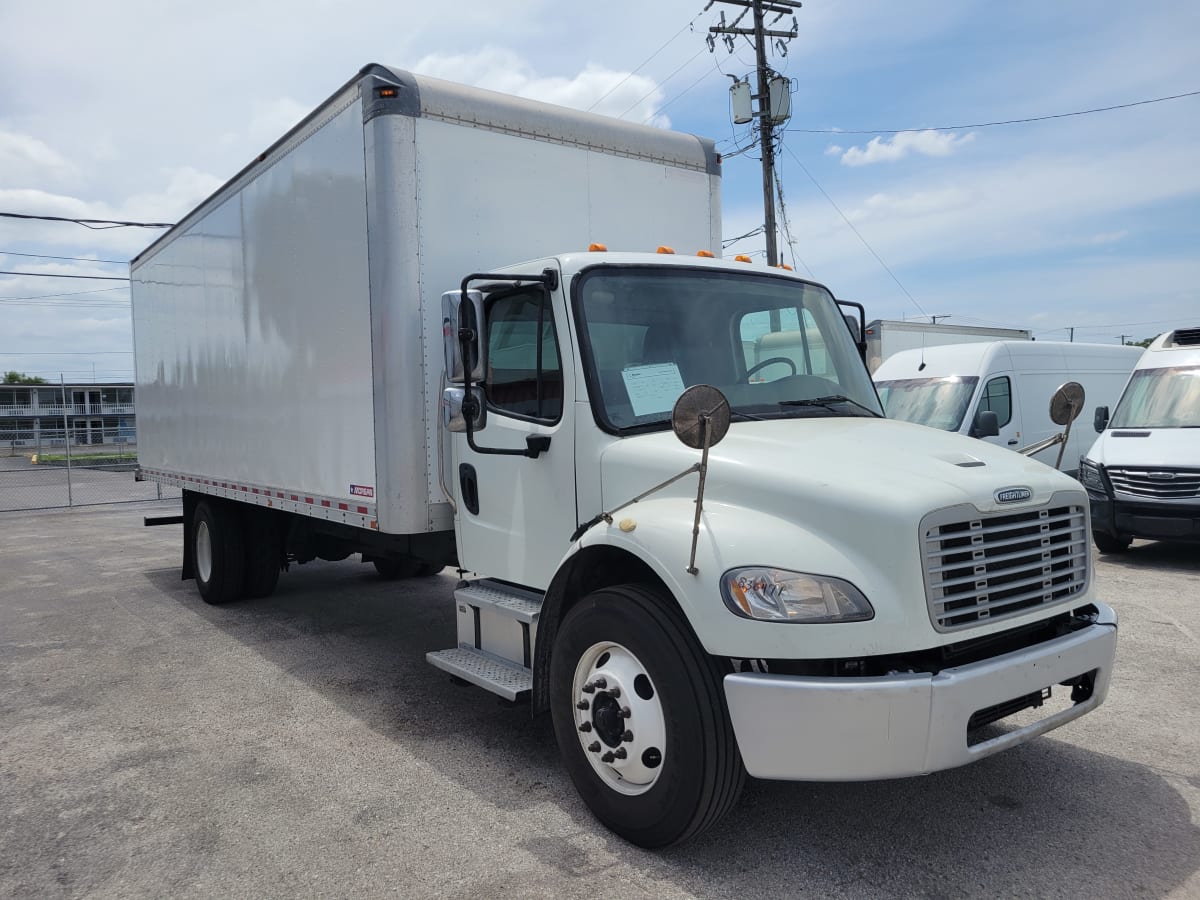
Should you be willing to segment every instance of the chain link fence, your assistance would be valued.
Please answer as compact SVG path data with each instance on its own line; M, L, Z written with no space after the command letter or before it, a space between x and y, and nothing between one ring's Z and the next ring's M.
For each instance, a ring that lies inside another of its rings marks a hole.
M38 427L21 428L17 422L9 422L0 434L0 511L8 511L81 506L162 499L180 498L181 489L135 480L137 449L133 429L123 426L105 427L99 423L75 422L70 429Z

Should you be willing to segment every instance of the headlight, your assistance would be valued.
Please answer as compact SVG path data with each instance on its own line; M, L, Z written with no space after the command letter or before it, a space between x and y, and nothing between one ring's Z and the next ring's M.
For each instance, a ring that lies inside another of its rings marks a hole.
M1087 458L1081 458L1079 468L1079 479L1084 486L1101 493L1105 493L1105 486L1099 465Z
M852 585L840 579L765 567L744 567L730 570L721 577L722 597L730 610L741 617L763 620L808 623L832 623L866 621L873 618L874 612L866 598Z

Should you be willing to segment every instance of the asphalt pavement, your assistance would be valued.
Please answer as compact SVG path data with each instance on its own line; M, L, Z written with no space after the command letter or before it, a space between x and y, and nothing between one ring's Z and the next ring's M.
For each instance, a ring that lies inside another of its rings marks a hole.
M1119 657L1108 702L1093 714L1021 747L957 770L911 779L861 784L750 782L737 808L724 822L691 844L657 853L633 848L596 824L561 770L550 725L475 688L457 686L424 662L425 651L454 645L453 574L387 583L356 560L292 567L271 599L215 609L202 603L192 583L180 581L180 526L143 528L141 516L170 510L170 503L126 505L0 515L0 897L730 897L1200 897L1200 550L1139 542L1125 556L1100 558L1096 573L1102 596L1121 613Z

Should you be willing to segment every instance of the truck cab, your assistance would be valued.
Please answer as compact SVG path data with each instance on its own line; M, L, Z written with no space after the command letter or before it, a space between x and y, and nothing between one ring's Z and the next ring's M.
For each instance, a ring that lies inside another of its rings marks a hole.
M961 765L1041 734L1095 708L1106 694L1115 644L1116 615L1095 596L1087 547L1088 505L1079 483L1037 462L968 438L885 418L848 323L827 288L778 269L660 254L567 254L468 278L446 296L442 322L461 342L447 353L443 484L453 502L459 559L458 646L428 658L452 674L551 714L567 769L597 817L623 836L649 847L675 842L710 824L731 805L745 772L764 779L849 780L901 777ZM696 385L715 387L728 405L728 431L695 476L699 453L672 434L673 411L682 394ZM988 727L1018 711L1041 708L1053 690L1068 699L1028 723L992 734Z

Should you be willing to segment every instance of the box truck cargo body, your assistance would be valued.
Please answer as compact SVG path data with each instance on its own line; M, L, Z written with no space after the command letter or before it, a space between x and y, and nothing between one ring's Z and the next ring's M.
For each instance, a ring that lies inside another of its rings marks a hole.
M961 325L889 320L872 320L866 327L868 367L873 374L882 363L898 352L926 347L1007 340L1032 340L1031 330L984 326L965 326Z
M1017 450L1031 448L1065 431L1051 419L1050 401L1060 387L1072 381L1084 388L1084 405L1113 405L1142 352L1136 347L1066 342L998 341L929 347L924 350L906 350L892 356L872 375L888 416L974 437ZM1031 456L1053 466L1061 454L1061 468L1074 476L1079 459L1091 441L1087 428L1073 428L1067 433L1065 449L1051 443ZM980 426L980 412L993 412L996 416L996 434L984 434Z
M1096 709L1108 692L1117 624L1090 577L1087 496L1074 480L998 447L885 418L864 363L863 308L836 301L826 288L784 270L720 259L719 167L711 142L371 66L138 257L131 266L143 477L183 487L183 571L210 604L270 594L284 565L360 554L388 578L457 567L455 646L426 654L438 669L551 717L564 764L589 809L617 834L648 848L685 840L716 823L734 804L746 776L812 781L903 777L959 766L1023 742ZM1020 711L1030 718L1001 732L987 727Z

